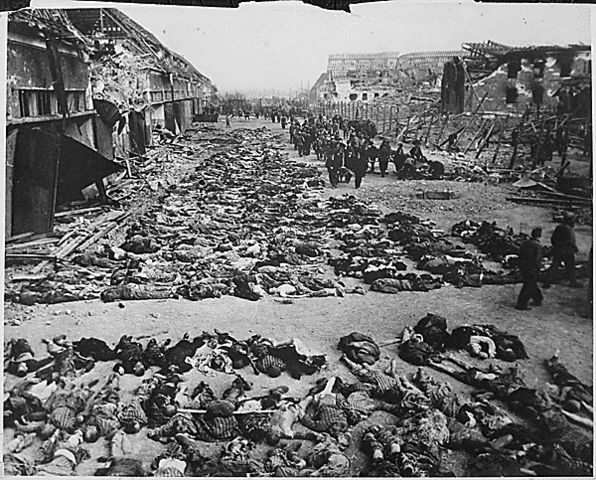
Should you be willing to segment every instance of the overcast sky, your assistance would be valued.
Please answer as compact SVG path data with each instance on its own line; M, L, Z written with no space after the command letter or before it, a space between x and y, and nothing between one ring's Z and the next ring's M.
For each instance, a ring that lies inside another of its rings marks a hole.
M590 7L573 5L439 3L433 2L406 4L401 1L390 1L353 5L351 14L326 10L292 1L241 4L238 9L228 8L137 6L128 4L102 4L119 8L151 32L166 45L188 59L203 73L212 79L221 91L300 88L312 84L326 68L327 56L331 53L394 51L401 53L417 51L459 49L462 42L480 42L490 40L511 45L590 43ZM88 2L62 1L59 5L80 7L96 5ZM49 7L59 3L55 0L33 0L32 5Z

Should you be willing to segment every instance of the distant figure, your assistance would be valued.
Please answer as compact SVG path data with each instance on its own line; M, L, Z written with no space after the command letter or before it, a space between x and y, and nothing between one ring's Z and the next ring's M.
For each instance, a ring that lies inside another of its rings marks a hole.
M391 155L391 147L387 139L384 139L381 144L379 148L379 166L381 174L381 177L385 177L389 162L389 159Z
M227 114L225 118L226 118L226 128L232 127L231 126L230 120L233 115Z
M368 166L368 158L365 151L361 151L356 156L352 158L352 166L351 168L354 173L355 177L355 187L357 190L361 186L363 178L365 177Z
M420 141L418 140L414 140L413 145L414 143L414 147L410 150L409 155L411 157L416 161L414 162L419 162L426 161L426 157L424 157L420 145Z
M531 298L536 306L540 306L543 300L543 296L538 286L537 282L543 256L543 250L539 240L542 234L542 228L534 228L531 233L531 238L527 240L521 245L518 257L519 267L523 283L523 285L518 297L516 309L521 310L530 310L528 303Z
M564 212L562 221L556 228L552 235L551 240L553 251L553 257L552 264L547 274L547 280L544 285L545 289L549 287L558 271L560 264L563 263L565 267L565 273L571 287L577 288L583 286L576 280L575 261L575 254L578 250L576 243L575 234L573 228L575 224L575 216L570 212Z

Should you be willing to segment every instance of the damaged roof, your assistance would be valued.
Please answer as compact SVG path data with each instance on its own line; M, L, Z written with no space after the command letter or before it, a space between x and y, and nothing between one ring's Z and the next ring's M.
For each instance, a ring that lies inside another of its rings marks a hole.
M574 44L565 46L549 45L537 46L515 47L505 45L490 41L482 43L466 43L462 44L462 48L468 53L469 58L476 59L483 58L487 60L492 60L498 63L503 63L513 58L517 58L522 56L537 57L555 56L559 54L582 52L588 52L592 49L589 45L581 44Z
M182 56L170 50L165 46L151 33L119 10L110 8L93 8L89 9L73 9L65 11L74 25L86 35L90 37L96 37L120 39L124 38L130 41L142 52L151 54L147 60L153 69L175 74L188 79L193 79L213 85L210 79L197 70L195 66Z
M58 40L62 43L71 45L87 49L90 43L72 23L64 10L54 9L28 9L11 13L8 17L9 30L24 28L30 31L34 31L46 39L53 39Z

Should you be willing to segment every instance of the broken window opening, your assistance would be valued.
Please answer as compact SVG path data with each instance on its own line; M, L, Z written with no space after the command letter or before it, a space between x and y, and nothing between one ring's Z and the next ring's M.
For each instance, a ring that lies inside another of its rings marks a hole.
M509 104L513 104L517 103L518 91L519 90L515 87L508 87L506 91L506 103Z
M83 90L76 90L72 91L67 91L67 106L69 112L80 112L86 110L85 93Z
M521 62L518 60L513 60L509 62L508 62L507 66L508 70L508 77L509 79L513 79L517 78L517 74L521 69Z
M31 90L21 89L19 92L19 108L21 117L31 117L55 114L57 109L53 108L54 102L54 92L47 90Z
M358 95L354 93L350 94L349 97L350 101L355 101L357 99Z
M362 100L365 101L368 99L368 94L366 93L362 93Z
M559 59L560 69L560 77L569 77L571 74L572 69L573 59L568 57L564 57Z
M543 78L544 76L545 61L541 59L540 60L536 60L533 64L533 68L534 78Z
M27 96L27 92L20 89L18 93L19 97L19 101L20 115L22 117L27 117L31 116L31 107L29 101L29 96Z

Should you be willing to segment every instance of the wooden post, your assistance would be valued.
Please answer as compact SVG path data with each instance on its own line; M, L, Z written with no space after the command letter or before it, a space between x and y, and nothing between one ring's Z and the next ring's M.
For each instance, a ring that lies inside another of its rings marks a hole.
M404 136L404 143L406 140L407 134L407 130L408 130L411 118L412 117L408 117L406 124L406 125L399 135L397 136L396 141L399 141L402 136ZM404 135L405 133L406 135Z
M489 139L494 128L496 123L496 119L495 119L492 124L488 132L481 140L478 148L476 152L475 158L477 159L484 148Z
M386 129L386 118L387 116L386 107L387 106L383 105L383 126L382 130L383 134L385 133Z
M431 116L430 122L429 122L425 137L424 144L425 148L427 146L428 140L430 134L431 128L433 124L435 118L435 114L433 113Z
M478 136L482 131L484 128L486 121L483 120L479 128L475 133L472 139L464 150L464 152L462 153L466 154L469 150L474 142Z
M495 163L499 152L503 137L507 127L509 116L507 116L503 125L499 133L499 135L496 148L491 163Z
M445 119L443 121L440 131L436 140L435 139L435 144L439 144L443 133L447 124L449 120L449 113L448 111L445 115Z
M420 131L424 120L424 113L423 116L418 119L415 136L416 141L417 140L419 140Z
M512 170L514 166L517 155L518 148L522 133L526 117L526 112L523 113L518 129L518 135L513 147L513 150L509 165L509 170Z
M393 132L392 126L393 114L393 105L391 105L389 109L389 122L388 131L389 133Z
M472 113L472 116L468 122L464 127L464 128L457 137L454 143L453 147L455 147L463 137L463 135L474 120L475 116L477 113L479 108L480 108L487 97L488 96L488 92L487 91L476 107Z
M479 108L482 108L483 113L484 111L484 107L483 109L482 104L483 100L481 101L476 92L474 88L473 83L465 65L462 61L462 65L465 73L468 80L473 93L479 103Z

